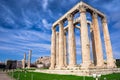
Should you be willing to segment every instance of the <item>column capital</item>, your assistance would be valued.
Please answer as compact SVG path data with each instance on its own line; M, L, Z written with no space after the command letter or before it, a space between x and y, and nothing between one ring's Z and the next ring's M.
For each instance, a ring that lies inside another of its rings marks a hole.
M66 31L65 30L64 35L66 35Z
M95 11L92 12L92 17L93 17L97 18L98 16L97 12Z
M56 34L59 34L59 32L56 32Z
M55 28L52 28L52 32L55 31L56 31Z
M82 5L80 7L79 5L79 9L78 7L80 13L86 13L86 7Z
M58 25L59 23L59 27L61 27L62 24L63 26L63 21L59 21Z
M73 19L73 14L69 13L66 17L68 21L72 21Z
M107 19L105 17L103 18L102 19L102 23L107 23Z

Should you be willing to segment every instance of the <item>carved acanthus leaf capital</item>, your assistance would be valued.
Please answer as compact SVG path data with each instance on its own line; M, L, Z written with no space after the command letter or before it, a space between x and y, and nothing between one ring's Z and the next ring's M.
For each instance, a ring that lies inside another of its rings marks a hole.
M56 29L53 25L52 30L53 31L57 30Z
M78 9L79 9L80 13L86 13L86 7L82 5L80 5Z
M59 23L59 27L63 27L63 21L59 21L58 25Z
M69 13L67 16L67 20L69 21L73 20L73 15Z
M97 12L94 10L92 13L92 17L95 18L99 17L98 16Z
M103 18L102 19L102 23L107 23L107 19L105 17Z
M55 32L56 31L55 28L52 28L52 32Z
M56 35L59 35L59 32L56 32Z

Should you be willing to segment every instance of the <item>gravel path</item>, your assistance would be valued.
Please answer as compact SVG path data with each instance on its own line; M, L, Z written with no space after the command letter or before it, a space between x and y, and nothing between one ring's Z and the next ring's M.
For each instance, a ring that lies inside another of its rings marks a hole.
M0 80L15 80L13 79L9 76L8 76L6 72L1 72L0 70Z

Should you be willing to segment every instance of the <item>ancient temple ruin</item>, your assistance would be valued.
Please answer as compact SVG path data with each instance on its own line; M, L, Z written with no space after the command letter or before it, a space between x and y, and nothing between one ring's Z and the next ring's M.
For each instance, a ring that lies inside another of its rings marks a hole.
M110 38L107 21L105 14L96 9L89 5L83 2L80 2L76 5L61 17L55 22L53 23L52 28L51 46L51 64L50 69L55 70L67 70L67 69L71 70L76 69L82 70L83 69L98 68L105 68L107 69L114 68L116 67L113 56L112 48ZM78 28L80 32L81 44L82 62L79 67L76 64L76 55L75 34L74 29L77 28ZM102 27L104 36L105 49L106 49L107 62L105 65L103 55L102 43L103 43L101 39L99 25L98 17L100 17L102 23ZM90 42L88 32L88 26L90 26L90 29L92 45L90 45ZM92 21L87 20L86 15L87 12L91 14L92 20ZM92 46L93 61L91 60L90 55L90 46ZM77 13L81 14L79 15L81 16L75 19L74 20L74 15ZM59 26L59 32L56 31L56 26ZM68 23L68 25L64 26L64 22L67 21ZM66 38L66 32L68 32L68 41ZM68 42L68 50L66 47L66 42ZM69 63L67 63L67 58L68 56L69 58ZM68 51L69 56L67 54ZM81 25L76 25L79 24Z

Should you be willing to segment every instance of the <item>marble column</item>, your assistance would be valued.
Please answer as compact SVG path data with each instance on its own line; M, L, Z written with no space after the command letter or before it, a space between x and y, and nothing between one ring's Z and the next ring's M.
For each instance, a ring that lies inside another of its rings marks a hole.
M81 5L79 9L80 13L80 17L81 31L81 43L82 57L82 63L81 68L88 69L91 63L90 58L90 44L88 34L88 29L86 15L86 9L82 6Z
M24 59L22 60L23 66L22 64L23 68L25 68L26 60L26 53L24 53Z
M96 60L97 61L96 57L95 44L94 37L93 28L93 24L90 25L91 29L90 31L91 35L92 47L93 58L93 62L95 66L97 64Z
M60 33L56 32L56 69L59 65L59 34Z
M59 24L59 67L61 70L64 66L64 26L62 21L60 21Z
M31 62L31 60L32 50L29 50L28 61L28 68L30 68Z
M25 62L23 58L22 60L22 67L24 70L25 66Z
M106 18L105 17L103 18L102 19L103 31L104 35L104 39L106 51L107 59L107 66L108 68L112 68L116 67L115 63L113 58L112 49L110 38L108 27Z
M24 59L26 63L26 53L24 53Z
M69 41L68 45L69 57L69 67L74 67L76 64L76 51L75 38L74 28L73 21L73 15L72 14L68 14L67 16L68 22L68 43Z
M67 42L66 39L67 41L66 36L66 31L64 34L64 65L67 66Z
M54 28L52 28L52 32L51 41L51 62L50 69L54 69L55 67L55 62L56 58L55 60L56 52L56 29Z
M95 44L95 51L96 55L95 53L96 57L96 66L101 68L104 67L103 53L102 49L102 45L101 41L100 32L98 20L98 16L96 12L93 12L92 15L93 31Z

